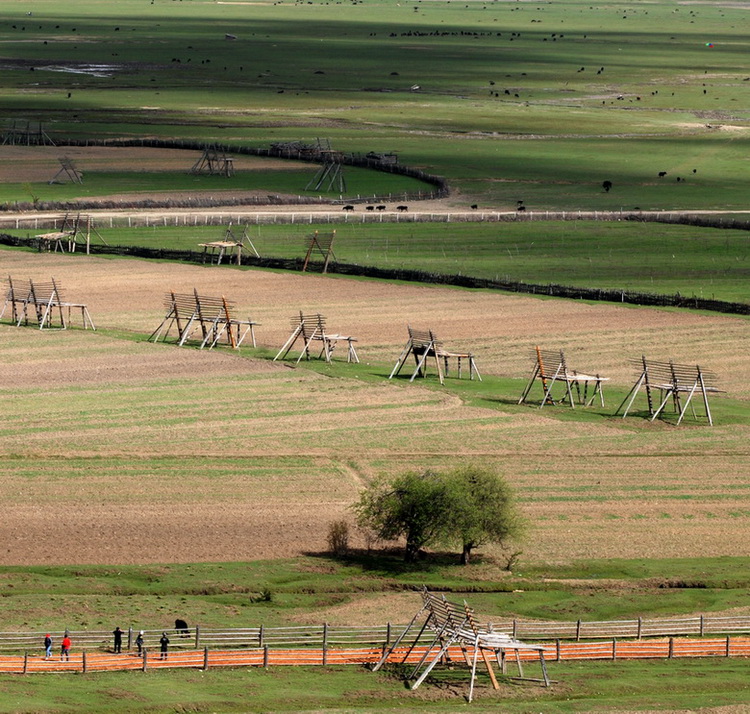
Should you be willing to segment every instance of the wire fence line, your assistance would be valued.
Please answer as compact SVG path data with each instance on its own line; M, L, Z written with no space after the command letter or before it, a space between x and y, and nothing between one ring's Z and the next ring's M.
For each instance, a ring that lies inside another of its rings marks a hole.
M170 650L192 650L206 647L224 649L255 648L318 648L368 646L387 647L405 631L407 625L388 623L377 626L346 626L324 623L317 625L305 625L282 627L215 628L196 626L184 631L171 629L143 630L144 648L157 648L162 632L166 631L170 640ZM492 630L523 640L568 640L572 641L622 639L639 640L653 637L738 635L750 633L750 616L717 616L701 615L693 617L656 619L640 618L629 620L557 622L553 621L505 620L487 623ZM46 632L0 632L0 653L41 650ZM68 630L68 634L77 650L108 650L113 646L113 632L108 630ZM131 627L123 631L122 649L133 651L139 630ZM57 647L66 632L49 631ZM432 637L425 633L424 640Z
M273 649L266 645L238 651L233 650L205 648L164 653L146 648L140 653L127 652L114 654L85 650L74 652L66 659L25 653L17 656L0 655L0 673L13 674L139 670L170 668L187 668L207 670L211 668L251 666L268 668L274 666L302 666L365 665L377 662L384 653L385 647L339 647L321 646L303 649L283 648ZM547 662L641 659L706 658L750 657L750 638L727 637L704 639L679 639L672 637L660 640L622 642L614 638L609 641L564 643L559 640L544 644L544 657ZM388 658L389 663L412 664L436 652L440 647L432 643L411 648L397 647ZM453 662L462 662L462 650L454 645L446 653ZM518 652L519 659L532 663L539 660L537 652Z

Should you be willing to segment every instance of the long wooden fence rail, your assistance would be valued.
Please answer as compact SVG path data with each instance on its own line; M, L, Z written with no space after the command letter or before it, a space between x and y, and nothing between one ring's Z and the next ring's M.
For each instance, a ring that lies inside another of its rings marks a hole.
M160 651L147 648L140 654L129 652L114 654L84 650L71 653L70 658L63 661L56 653L48 660L42 654L0 655L0 674L23 674L61 672L86 672L128 670L146 671L159 668L189 668L206 670L213 667L242 667L362 665L377 663L383 653L383 647L353 647L279 648L275 649L266 645L242 650L212 649L208 648L177 651L171 651L164 657ZM673 638L651 641L617 641L564 643L558 642L544 644L544 657L549 662L596 660L644 659L651 658L670 659L679 658L750 657L750 637L734 638L728 637L711 639L679 639ZM436 650L426 645L412 649L398 647L389 656L389 662L413 664ZM537 652L519 652L519 658L530 662L539 658ZM458 646L447 652L453 661L462 661L462 652Z
M183 633L170 629L166 630L170 639L170 650L263 648L280 649L288 648L387 647L403 633L407 625L389 623L377 626L345 626L323 623L319 625L305 625L286 627L211 628L201 626L191 627ZM697 637L750 635L750 616L717 616L702 615L694 617L654 619L640 618L629 620L556 622L552 621L505 620L488 623L495 632L510 634L514 639L567 641L612 640L640 640L644 638L693 636ZM0 632L0 653L21 653L40 650L46 632L6 632ZM111 630L70 630L69 635L76 650L106 650L111 648L113 636ZM148 649L157 648L162 629L144 630L144 646ZM134 650L138 628L129 628L123 632L123 650ZM58 649L63 636L62 631L49 631Z

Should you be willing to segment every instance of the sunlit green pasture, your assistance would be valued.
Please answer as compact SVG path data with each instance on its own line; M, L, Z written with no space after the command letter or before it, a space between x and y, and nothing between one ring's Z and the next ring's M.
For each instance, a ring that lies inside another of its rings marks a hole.
M317 230L325 235L335 228L334 251L337 261L371 266L408 269L445 274L459 274L498 280L632 290L663 294L677 294L742 302L748 299L747 282L750 275L750 236L744 231L651 223L570 221L489 223L358 223L354 213L347 224L246 226L246 234L262 257L302 258L306 251L305 237ZM202 251L198 244L222 239L227 227L100 228L101 237L109 244ZM22 237L31 235L27 230L7 232ZM242 237L242 228L232 228L237 238Z
M267 145L273 141L330 138L336 148L347 151L398 151L403 162L443 175L472 202L507 204L521 198L534 207L744 208L749 113L743 98L748 87L741 60L747 12L742 8L712 4L610 3L595 6L576 0L550 4L492 2L403 4L395 1L280 3L123 2L105 5L88 0L76 3L75 12L47 0L6 8L0 31L4 51L1 119L41 121L54 137L179 136ZM603 179L615 184L610 194L600 190Z

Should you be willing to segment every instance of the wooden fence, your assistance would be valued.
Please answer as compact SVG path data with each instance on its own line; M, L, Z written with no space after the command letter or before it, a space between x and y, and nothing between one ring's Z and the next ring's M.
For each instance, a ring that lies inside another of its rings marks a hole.
M147 647L141 655L131 652L115 654L74 649L68 660L61 661L56 652L51 659L45 659L42 654L0 655L0 674L23 674L59 672L82 672L136 670L146 671L163 668L188 668L205 670L217 667L238 667L363 665L377 662L383 654L383 647L332 647L319 645L314 648L290 648L252 647L240 651L208 648L175 651L171 648L166 656ZM666 659L708 657L750 657L750 638L727 638L703 639L683 639L669 638L665 640L625 642L614 639L610 641L587 643L563 643L558 641L544 645L545 660L549 662L640 659L655 658ZM409 654L406 648L396 648L388 661L401 664L418 662L428 653L429 645L414 648ZM537 652L522 652L518 658L531 663L538 658ZM454 662L462 661L462 653L457 646L447 652Z
M324 623L319 625L305 625L285 627L210 628L201 626L191 627L185 635L171 629L166 630L170 639L170 650L195 650L206 647L213 649L260 648L284 649L289 648L346 648L360 646L384 647L396 640L404 631L406 625L388 623L377 626L344 626ZM629 620L557 622L553 621L505 620L490 623L494 631L507 633L518 639L534 641L547 639L580 641L589 640L638 640L655 637L735 635L750 634L750 616L719 616L701 615L695 617L654 619L640 618ZM0 652L21 652L41 649L46 632L20 632L0 632ZM68 631L76 650L104 650L111 648L113 636L110 630ZM144 647L156 649L163 630L144 630ZM136 627L123 632L123 650L135 649ZM63 631L50 632L57 648L62 639Z

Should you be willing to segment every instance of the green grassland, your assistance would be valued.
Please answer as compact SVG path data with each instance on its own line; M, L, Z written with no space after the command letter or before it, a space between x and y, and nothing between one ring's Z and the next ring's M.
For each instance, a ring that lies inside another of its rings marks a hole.
M566 221L499 223L402 223L358 224L355 217L351 223L337 224L334 251L339 262L390 268L400 268L499 280L631 290L662 294L677 294L740 302L748 301L747 281L750 276L750 239L745 231L649 223ZM198 243L222 239L223 228L199 227L101 228L101 236L111 245L202 251ZM296 258L304 255L306 236L317 230L326 235L333 227L327 224L250 226L245 230L262 257ZM8 230L10 234L27 238L29 231ZM242 235L236 226L235 235Z
M339 199L341 194L325 185L318 190L307 189L308 184L313 180L319 167L312 164L309 169L237 171L231 177L204 175L190 175L187 170L181 173L170 172L86 171L83 183L0 183L0 203L11 204L18 201L72 201L90 198L103 198L117 194L128 193L135 200L146 200L153 192L199 192L218 201L223 194L230 198L242 191L262 191L272 195L281 193L305 197L325 196ZM431 191L433 187L419 180L396 174L388 174L349 166L346 171L346 195L377 195L425 192ZM85 162L78 162L78 169L85 169Z
M443 175L465 195L497 206L523 198L532 207L745 208L747 124L750 117L742 98L747 86L738 56L743 46L745 10L711 3L682 6L669 3L610 3L596 6L576 1L542 5L495 2L398 4L395 0L349 3L241 3L159 2L149 5L129 0L106 7L94 2L77 3L74 15L59 5L42 0L29 3L33 16L20 6L7 8L0 32L6 59L2 81L5 97L1 117L44 121L46 130L61 137L162 135L258 144L326 136L342 151L399 151L403 162ZM79 72L83 64L115 65L96 76ZM605 178L615 184L608 195L599 188ZM668 171L666 180L657 180L658 171Z

